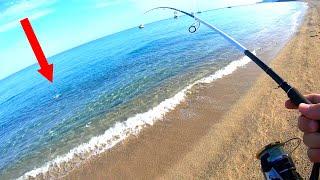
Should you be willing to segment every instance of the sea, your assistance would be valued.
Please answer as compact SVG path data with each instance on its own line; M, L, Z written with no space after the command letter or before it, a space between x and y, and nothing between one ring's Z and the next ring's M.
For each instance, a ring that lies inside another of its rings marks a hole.
M0 81L0 179L26 179L32 177L40 177L51 178L64 175L77 166L96 155L107 151L131 135L137 136L143 128L161 120L163 116L185 100L186 95L195 84L204 83L212 83L216 80L232 73L237 69L245 66L251 61L215 32L203 25L199 27L195 33L189 33L188 28L196 22L192 18L181 15L177 19L171 18L147 24L142 30L137 27L103 37L50 57L48 61L54 64L54 84L50 83L36 72L40 68L35 64ZM195 15L226 32L258 55L265 52L276 54L296 32L302 21L308 6L302 2L282 2L280 3L263 3L245 6L206 11Z

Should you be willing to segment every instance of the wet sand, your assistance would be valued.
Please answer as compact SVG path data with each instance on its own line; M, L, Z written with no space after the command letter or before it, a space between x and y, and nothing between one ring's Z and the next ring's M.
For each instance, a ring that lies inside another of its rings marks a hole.
M276 84L262 73L254 64L250 63L245 68L241 68L231 75L227 76L208 85L199 85L193 88L187 99L173 111L168 113L163 120L150 127L146 128L138 137L132 137L108 152L101 154L75 169L64 178L69 179L262 179L259 162L255 157L256 152L265 145L273 141L284 140L294 137L302 137L296 126L298 113L284 109L284 103L286 96L280 89L276 89ZM271 63L271 66L289 82L304 93L311 92L320 92L320 21L319 17L320 7L320 2L310 0L308 13L301 28ZM294 154L294 160L300 173L306 178L309 174L311 166L306 155L306 149L303 144ZM265 56L261 52L257 52L259 56Z

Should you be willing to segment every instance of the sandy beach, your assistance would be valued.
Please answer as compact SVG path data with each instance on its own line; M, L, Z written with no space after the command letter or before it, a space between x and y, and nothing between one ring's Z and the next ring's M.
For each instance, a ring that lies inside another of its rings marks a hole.
M284 92L277 88L276 84L252 63L238 70L233 74L220 79L209 85L197 85L189 94L186 101L179 105L175 110L168 113L163 120L150 127L145 128L137 137L132 137L109 151L99 155L70 172L64 179L263 179L259 162L255 157L256 152L264 146L275 141L284 141L293 137L302 137L302 133L297 129L297 112L285 109L284 103L287 98ZM320 76L319 72L320 66L320 2L316 0L308 0L309 8L302 25L299 30L274 59L267 60L280 75L303 93L320 92ZM306 154L306 147L302 144L293 155L299 173L305 178L309 176L311 165ZM261 50L256 53L261 57L268 57Z

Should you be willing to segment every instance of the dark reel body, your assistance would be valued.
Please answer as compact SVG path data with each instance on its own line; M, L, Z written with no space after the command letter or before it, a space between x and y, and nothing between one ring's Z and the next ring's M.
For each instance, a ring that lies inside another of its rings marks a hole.
M290 155L285 151L283 147L285 143L276 142L270 144L266 146L257 154L257 158L261 160L261 169L263 173L266 180L302 180L302 178L296 170L295 164L294 163Z

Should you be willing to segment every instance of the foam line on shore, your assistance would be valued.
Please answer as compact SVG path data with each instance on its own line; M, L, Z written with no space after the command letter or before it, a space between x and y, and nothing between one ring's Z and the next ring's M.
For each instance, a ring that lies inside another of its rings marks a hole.
M74 148L64 155L60 156L40 167L26 173L18 179L28 179L37 177L42 178L53 178L62 177L76 167L77 167L86 160L94 156L102 153L110 149L127 138L132 135L137 136L145 126L152 126L156 122L163 119L164 115L172 110L185 100L187 92L196 84L211 83L216 80L231 74L239 68L244 66L250 62L249 57L242 57L241 59L233 61L225 67L217 71L213 74L197 81L189 85L172 97L165 100L155 107L146 112L138 114L126 120L125 122L117 123L111 128L107 129L104 134L94 137L87 143L82 144Z

